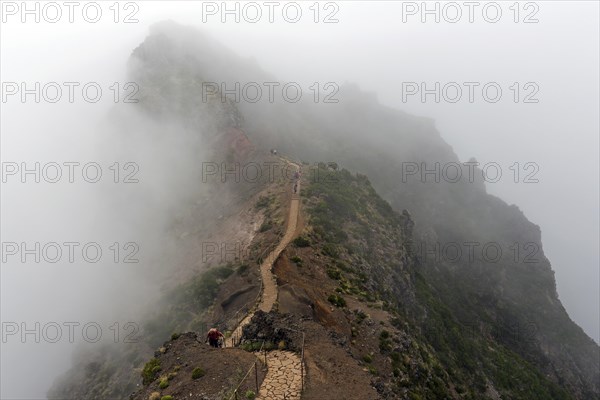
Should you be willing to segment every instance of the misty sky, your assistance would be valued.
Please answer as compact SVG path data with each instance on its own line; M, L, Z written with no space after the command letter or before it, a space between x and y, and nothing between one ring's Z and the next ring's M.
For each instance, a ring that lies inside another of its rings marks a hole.
M220 21L220 16L208 16L204 23L201 2L156 2L136 2L138 23L114 23L107 4L103 9L107 16L94 25L76 18L75 23L21 23L19 17L10 16L1 26L1 82L96 81L108 87L112 81L124 82L127 60L132 50L143 41L151 24L166 18L201 28L235 52L255 62L282 82L298 82L307 87L313 82L357 83L362 89L375 93L382 104L434 119L438 130L463 162L474 156L480 163L496 162L502 166L507 178L486 185L489 192L522 209L527 217L541 227L544 251L556 273L558 293L571 318L596 340L600 341L599 205L599 2L535 2L537 9L520 9L519 22L515 24L511 2L500 2L503 15L498 23L487 22L476 9L473 24L465 14L458 23L420 19L420 14L410 15L402 22L403 2L336 2L338 23L313 23L308 3L302 3L306 17L292 25L275 12L275 22ZM117 281L105 270L59 265L7 262L1 269L1 321L125 321L135 317L136 307L127 307L115 314L114 307L135 304L143 290L128 291L127 281ZM11 181L2 187L2 241L60 241L72 238L82 241L106 238L106 242L130 240L128 228L106 204L98 201L97 190L85 185L24 185ZM96 160L102 133L95 129L111 107L111 102L48 105L2 101L1 146L2 161ZM3 345L1 397L42 398L57 373L68 369L73 343ZM429 83L496 82L503 88L503 98L496 103L486 102L476 90L475 102L422 101L418 95L403 100L403 82ZM538 166L537 183L514 182L509 168L517 161L522 169L528 161ZM523 103L526 82L538 87L537 103ZM519 82L521 100L515 104L510 86ZM534 10L539 23L523 23L523 19ZM114 224L104 224L100 234L93 234L107 214ZM320 11L322 18L335 8ZM132 145L131 152L147 151ZM131 10L121 10L120 19ZM125 273L134 275L135 267Z

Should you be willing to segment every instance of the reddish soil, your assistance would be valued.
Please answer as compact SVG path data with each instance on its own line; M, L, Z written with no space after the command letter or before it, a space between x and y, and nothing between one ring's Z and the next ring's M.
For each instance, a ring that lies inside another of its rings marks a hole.
M359 361L354 357L350 348L351 326L344 310L333 306L327 299L329 295L334 292L336 285L325 273L324 258L314 253L313 248L298 248L291 244L276 262L274 271L278 279L279 291L279 299L278 312L303 316L305 320L302 327L306 335L305 348L305 362L307 378L302 398L310 400L337 399L378 399L379 397L371 382L373 377ZM295 255L302 259L301 266L289 260ZM373 346L377 349L377 341Z

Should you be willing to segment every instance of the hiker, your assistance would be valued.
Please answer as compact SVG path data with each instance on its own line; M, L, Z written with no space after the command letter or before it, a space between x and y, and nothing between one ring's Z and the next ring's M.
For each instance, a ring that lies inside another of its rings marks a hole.
M211 346L216 348L221 347L220 343L220 339L224 338L224 335L216 328L212 328L208 331L207 338L207 339L210 345Z
M277 150L275 149L271 149L271 154L275 156L277 155Z
M295 194L297 193L298 183L297 181L294 185L294 194Z

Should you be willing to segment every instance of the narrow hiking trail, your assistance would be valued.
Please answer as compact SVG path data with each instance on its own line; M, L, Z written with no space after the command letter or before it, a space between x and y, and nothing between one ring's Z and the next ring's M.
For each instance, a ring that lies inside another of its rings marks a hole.
M256 400L297 400L301 398L303 370L301 366L301 358L293 352L280 350L274 350L267 353L266 357L268 369L257 396ZM262 295L257 308L265 312L271 311L278 297L278 290L275 276L272 271L275 262L283 250L287 247L294 237L298 221L300 202L300 181L298 177L296 190L292 192L288 220L285 234L277 246L263 261L260 266L262 282ZM231 346L236 348L240 343L243 329L252 319L254 312L250 312L232 332ZM300 169L300 165L284 160L286 162Z

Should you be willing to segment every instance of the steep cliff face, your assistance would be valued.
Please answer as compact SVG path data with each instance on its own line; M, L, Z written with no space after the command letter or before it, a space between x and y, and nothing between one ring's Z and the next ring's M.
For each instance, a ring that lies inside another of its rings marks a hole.
M486 193L480 169L461 163L448 144L442 140L432 121L381 106L374 97L349 84L340 88L338 104L237 102L205 83L263 82L276 80L253 64L246 62L197 31L168 22L154 26L150 35L132 54L129 77L140 85L140 109L151 118L172 120L201 136L215 161L265 161L257 153L273 147L307 162L334 161L350 171L314 168L318 177L307 183L306 200L307 231L303 233L311 246L289 249L302 261L306 269L296 268L286 257L276 266L283 284L300 286L297 291L285 288L280 311L306 316L316 342L311 345L314 386L307 391L307 398L323 399L331 382L343 383L342 377L327 373L327 361L318 352L326 345L337 363L352 362L355 382L371 382L379 398L516 398L592 399L600 395L599 348L569 317L559 301L550 262L543 254L540 228L529 221L518 208ZM414 168L429 169L457 164L464 177L456 181L414 173ZM181 315L196 318L212 303L208 297L201 302L191 300ZM182 318L164 321L160 334L187 329L200 330L199 325L182 324ZM241 202L249 193L240 185L234 189ZM306 308L298 298L309 299L315 308L306 315ZM220 310L219 318L226 318L233 308ZM282 221L272 218L264 230ZM168 338L156 336L150 346ZM311 291L310 286L322 285L321 291ZM86 393L75 389L56 393ZM324 334L329 342L317 341ZM193 287L185 293L195 296ZM334 181L321 179L330 174Z
M484 332L483 328L504 328L482 317L470 326L464 317L470 313L481 316L486 312L501 316L504 311L501 305L481 310L456 274L450 273L442 266L432 266L438 270L434 272L425 266L414 242L412 217L406 212L400 214L394 211L378 196L364 176L353 176L346 171L329 173L336 178L311 184L306 192L309 221L308 227L314 252L326 254L326 259L315 263L324 265L329 277L338 284L334 291L344 296L344 304L352 304L357 299L365 304L367 313L376 313L385 320L381 324L386 333L369 330L351 332L349 349L359 359L368 343L379 342L377 361L371 365L381 370L371 382L382 398L505 398L520 399L543 398L547 399L586 398L593 392L581 385L561 388L556 379L543 371L544 364L534 359L530 364L527 352L518 347L533 337L533 330L517 330L514 341L506 340L505 332ZM353 329L361 329L360 323L350 318Z

